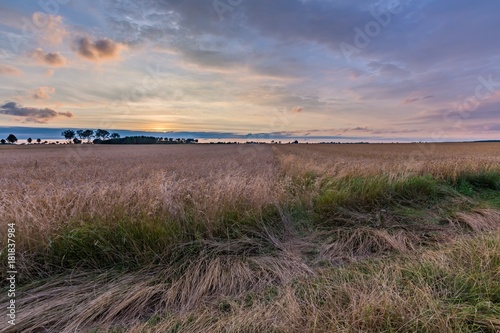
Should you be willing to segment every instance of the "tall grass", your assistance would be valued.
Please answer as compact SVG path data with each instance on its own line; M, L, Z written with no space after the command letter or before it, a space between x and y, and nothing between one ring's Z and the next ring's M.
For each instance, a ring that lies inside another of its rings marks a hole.
M449 243L465 234L491 232L500 228L500 214L495 204L500 188L500 156L496 146L486 145L466 145L438 145L434 153L422 156L423 162L407 159L415 147L387 145L359 146L261 146L256 154L252 147L223 146L151 147L82 147L82 160L68 164L63 147L23 147L1 151L10 157L1 161L0 190L2 223L16 223L19 282L22 289L22 331L35 331L46 327L60 332L86 331L96 328L138 331L409 331L491 330L497 326L489 310L479 319L469 320L468 300L460 299L457 304L464 306L464 315L455 313L459 307L443 307L441 293L429 288L441 280L436 276L403 283L388 270L420 272L420 266L412 266L423 246ZM401 255L411 263L377 261L357 264L361 260ZM474 288L475 296L496 311L497 300ZM478 247L474 241L459 241L453 248ZM492 252L498 245L498 237L485 236ZM411 307L424 306L418 311L401 309L398 303ZM0 266L4 275L6 262L3 248ZM496 291L488 273L486 287ZM470 274L475 274L484 268L472 265ZM368 287L392 285L389 293L384 289ZM443 246L436 254L449 256ZM451 286L461 279L445 281Z

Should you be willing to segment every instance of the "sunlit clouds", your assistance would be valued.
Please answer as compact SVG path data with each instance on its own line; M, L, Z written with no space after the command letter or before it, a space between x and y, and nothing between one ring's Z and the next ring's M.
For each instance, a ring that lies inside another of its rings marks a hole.
M64 66L66 63L66 58L62 56L59 52L49 52L45 53L41 48L36 49L30 53L30 56L36 61L41 64L43 64L49 66L57 67Z
M51 87L44 86L36 89L33 94L33 98L38 99L49 99L51 94L55 93L55 88Z
M63 23L63 18L59 16L50 15L42 12L35 12L32 16L32 22L38 31L38 36L40 44L59 45L62 43L65 38L69 36L69 33Z
M122 44L114 42L109 39L100 39L92 41L88 38L84 37L79 39L75 42L75 47L77 51L80 56L87 60L96 61L118 59L120 51L125 47Z
M0 113L0 123L5 126L16 126L20 123L31 123L43 127L53 126L143 130L155 130L239 133L284 133L305 136L333 136L395 140L495 139L500 137L500 69L500 44L493 43L500 28L500 2L472 2L464 0L395 1L265 0L243 1L216 8L212 1L178 0L91 0L87 2L58 3L49 10L34 2L6 1L0 7L0 103L5 106ZM345 44L353 51L346 56Z
M62 112L58 112L49 108L45 108L25 107L14 102L8 102L0 106L0 114L12 116L18 119L22 122L26 122L37 123L41 124L46 123L50 120L57 117L63 117L72 118L73 114L68 111Z
M21 71L18 69L12 66L11 66L0 64L0 75L9 75L16 76L21 74Z

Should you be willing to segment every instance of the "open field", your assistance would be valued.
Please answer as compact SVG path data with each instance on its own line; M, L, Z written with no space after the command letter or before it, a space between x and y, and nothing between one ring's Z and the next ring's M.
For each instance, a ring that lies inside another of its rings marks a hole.
M293 145L69 146L0 146L1 279L5 281L7 269L6 238L8 222L16 224L16 260L18 273L17 326L0 322L1 332L428 332L494 332L500 330L500 143L493 143L448 144ZM1 308L7 308L5 287L0 294Z

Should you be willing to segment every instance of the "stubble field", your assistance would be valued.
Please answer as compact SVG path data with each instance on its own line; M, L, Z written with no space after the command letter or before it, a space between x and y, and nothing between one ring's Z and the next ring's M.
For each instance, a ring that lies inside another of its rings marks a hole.
M1 332L425 332L494 332L500 329L500 143L471 143L461 144L280 145L192 145L112 146L76 145L56 146L0 146L1 279L5 281L7 269L7 224L16 223L17 326L0 323ZM5 309L8 301L4 287L0 296L1 307Z

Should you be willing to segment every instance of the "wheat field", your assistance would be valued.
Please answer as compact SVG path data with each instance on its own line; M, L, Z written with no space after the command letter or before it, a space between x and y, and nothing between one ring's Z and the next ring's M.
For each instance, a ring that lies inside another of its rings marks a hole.
M52 145L0 146L0 191L1 245L7 237L7 224L15 223L18 279L16 327L0 323L1 332L416 332L494 332L500 329L500 143L451 143L447 144L291 145L152 145L138 146ZM6 245L1 247L2 280L7 273ZM6 292L2 290L0 302L3 309L7 306Z

